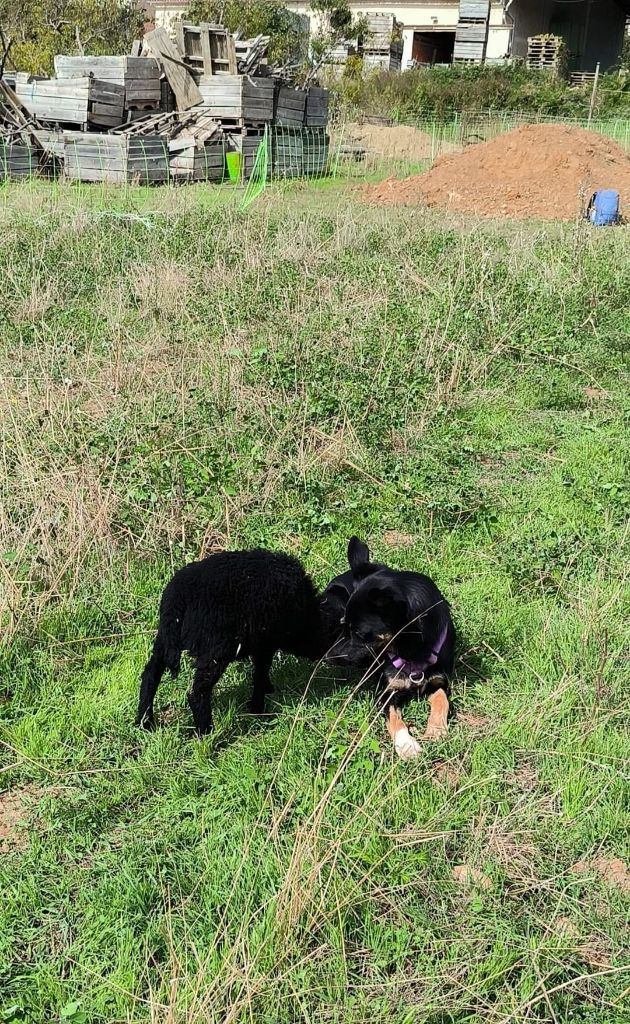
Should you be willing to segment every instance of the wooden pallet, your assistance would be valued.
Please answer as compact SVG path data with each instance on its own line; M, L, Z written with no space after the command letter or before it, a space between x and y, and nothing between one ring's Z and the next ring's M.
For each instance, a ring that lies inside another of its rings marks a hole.
M175 24L177 43L185 61L192 69L205 77L209 77L219 74L237 75L238 71L234 37L227 29L220 25L204 22L199 25L195 25L179 20Z
M364 53L373 51L382 52L391 49L398 50L402 53L402 30L403 26L392 13L368 13L366 17L368 29L368 33L363 42Z
M202 102L202 97L188 66L184 63L183 54L170 37L164 28L159 27L145 34L144 43L155 57L161 61L167 79L175 97L176 105L179 110L186 110Z
M570 76L570 86L575 87L582 87L586 85L592 85L596 77L596 72L577 71L579 72L572 72Z
M529 37L526 62L527 66L530 70L547 71L557 74L566 74L568 66L568 52L563 38L559 36L546 35Z
M400 71L402 66L402 51L389 50L384 52L371 51L363 53L363 65L366 70L373 70Z
M124 87L92 78L52 79L30 79L28 75L21 73L16 76L16 95L26 109L40 121L96 127L110 127L120 123L123 118L125 94Z

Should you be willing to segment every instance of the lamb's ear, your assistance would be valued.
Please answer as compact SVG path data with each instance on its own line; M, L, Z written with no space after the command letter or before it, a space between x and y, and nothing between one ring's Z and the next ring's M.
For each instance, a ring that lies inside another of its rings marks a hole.
M349 590L342 584L333 584L328 586L322 595L322 602L327 603L331 597L346 605L349 598Z
M348 561L353 573L357 573L362 568L368 564L370 559L369 547L356 536L351 536L348 547Z

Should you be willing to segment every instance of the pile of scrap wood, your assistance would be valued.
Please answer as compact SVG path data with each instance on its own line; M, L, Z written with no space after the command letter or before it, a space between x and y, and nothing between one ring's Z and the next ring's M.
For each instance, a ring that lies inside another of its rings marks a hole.
M31 177L38 173L44 156L44 150L36 130L38 126L37 121L24 110L10 86L0 79L0 179Z
M18 73L12 79L14 90L4 81L0 95L0 155L19 144L29 146L35 157L28 166L52 170L78 180L155 183L168 181L223 180L228 152L241 153L241 175L248 177L265 131L270 134L272 150L271 171L280 175L325 173L328 159L328 91L314 86L307 89L296 87L290 65L276 67L267 61L268 35L246 40L213 23L194 25L180 21L174 25L174 37L161 27L148 31L130 55L81 56L57 55L54 60L55 78L41 78ZM24 155L16 153L13 163L21 174L27 165Z

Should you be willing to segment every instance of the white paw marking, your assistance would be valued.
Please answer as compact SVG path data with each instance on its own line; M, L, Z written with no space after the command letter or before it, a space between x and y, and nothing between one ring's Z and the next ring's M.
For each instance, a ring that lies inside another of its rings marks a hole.
M410 734L407 728L404 727L397 730L395 734L394 743L396 752L401 759L405 760L409 760L413 759L419 755L421 750L421 746Z

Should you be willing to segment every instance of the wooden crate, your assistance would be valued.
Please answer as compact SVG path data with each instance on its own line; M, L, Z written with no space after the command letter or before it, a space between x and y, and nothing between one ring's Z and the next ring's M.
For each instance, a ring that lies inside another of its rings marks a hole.
M274 110L274 124L285 127L301 127L304 122L307 93L303 90L279 85L275 89Z
M35 176L40 172L42 152L24 143L8 143L0 138L0 180L30 178Z
M189 136L179 136L168 142L170 175L171 179L177 181L222 181L225 176L225 145L222 138L216 140L212 139L205 143L200 144L193 138Z
M325 127L328 123L329 101L329 90L317 87L309 87L307 93L305 111L305 125Z
M272 173L273 178L293 178L302 176L304 171L303 136L302 129L296 130L279 128L274 130L271 141Z
M41 121L101 127L112 127L122 123L126 90L122 86L87 77L66 79L30 79L25 73L16 75L16 94L29 113Z
M136 182L142 184L167 182L169 175L168 141L159 136L130 137L125 135L86 134L81 138L72 137L64 142L64 172L69 178L89 182L108 182L113 183Z
M198 83L203 99L202 105L210 111L218 119L224 121L235 121L241 124L260 124L272 121L274 110L274 84L272 80L241 75L226 75L222 74L209 77L203 76Z
M125 89L125 109L159 109L161 93L160 79L161 69L158 61L154 58L123 56L90 56L86 57L57 55L54 59L55 71L58 79L79 78L92 75L97 80L117 84Z
M321 177L328 172L330 139L329 135L322 128L305 128L302 133L303 141L303 175Z
M228 152L238 152L242 154L242 168L241 175L243 180L248 180L251 175L259 148L264 136L263 131L248 129L240 132L228 132L226 135L226 148Z

